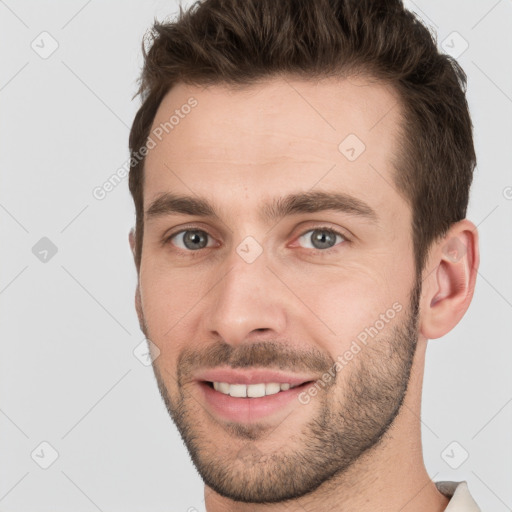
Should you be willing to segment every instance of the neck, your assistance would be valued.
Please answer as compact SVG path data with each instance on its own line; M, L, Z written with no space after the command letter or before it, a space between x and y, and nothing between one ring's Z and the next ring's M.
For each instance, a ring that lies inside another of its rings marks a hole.
M408 388L402 407L393 424L379 444L364 454L345 472L324 483L313 492L295 500L274 504L260 504L235 502L218 494L205 485L205 503L207 512L301 512L305 510L351 512L373 512L377 510L384 512L443 512L447 506L449 499L439 492L428 474L424 465L421 444L421 399L424 362L427 340L419 338Z

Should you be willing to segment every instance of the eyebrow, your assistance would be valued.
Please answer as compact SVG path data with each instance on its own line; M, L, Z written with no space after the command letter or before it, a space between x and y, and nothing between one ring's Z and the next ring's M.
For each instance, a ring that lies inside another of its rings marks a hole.
M262 205L259 210L259 218L269 223L275 222L287 216L308 213L313 213L331 210L361 217L373 222L378 222L378 217L375 211L363 201L348 194L318 191L295 193L282 197L277 197ZM204 198L168 193L164 193L152 202L145 213L146 220L174 214L180 214L193 216L208 217L220 219L216 205Z

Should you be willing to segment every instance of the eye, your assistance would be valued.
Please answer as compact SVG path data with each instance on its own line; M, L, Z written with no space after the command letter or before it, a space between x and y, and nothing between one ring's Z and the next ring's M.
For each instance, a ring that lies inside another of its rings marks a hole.
M322 252L328 252L336 246L348 240L346 236L339 232L329 227L318 227L310 229L303 233L298 237L299 245L307 249L318 250ZM170 243L179 249L186 252L196 252L206 248L216 246L210 235L206 231L199 229L184 229L168 236L163 243Z
M166 242L170 242L177 247L183 250L190 251L196 251L208 247L208 238L210 235L206 232L202 230L191 230L182 230L168 237Z
M347 241L346 237L337 231L326 227L316 227L318 228L311 229L302 234L298 239L300 241L306 244L305 248L320 250L325 251L337 246L337 240L340 242Z

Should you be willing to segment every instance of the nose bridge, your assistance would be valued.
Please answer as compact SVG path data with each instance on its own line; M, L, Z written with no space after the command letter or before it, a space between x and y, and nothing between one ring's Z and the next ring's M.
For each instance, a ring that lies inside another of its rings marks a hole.
M281 284L267 267L269 263L267 256L263 249L255 240L245 239L231 253L225 263L225 274L214 288L209 306L208 323L207 328L209 332L220 336L226 343L235 344L240 343L249 336L252 331L259 330L268 330L277 335L284 330L286 323L286 308Z

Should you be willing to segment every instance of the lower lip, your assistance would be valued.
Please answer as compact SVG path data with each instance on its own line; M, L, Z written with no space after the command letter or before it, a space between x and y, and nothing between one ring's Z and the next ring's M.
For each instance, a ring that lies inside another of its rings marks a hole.
M301 385L285 391L281 391L275 394L257 398L241 397L233 397L217 391L204 381L198 383L208 407L215 415L227 420L242 423L252 423L272 415L279 411L282 413L287 405L291 403L295 400L299 406L298 395L312 383L308 382Z

